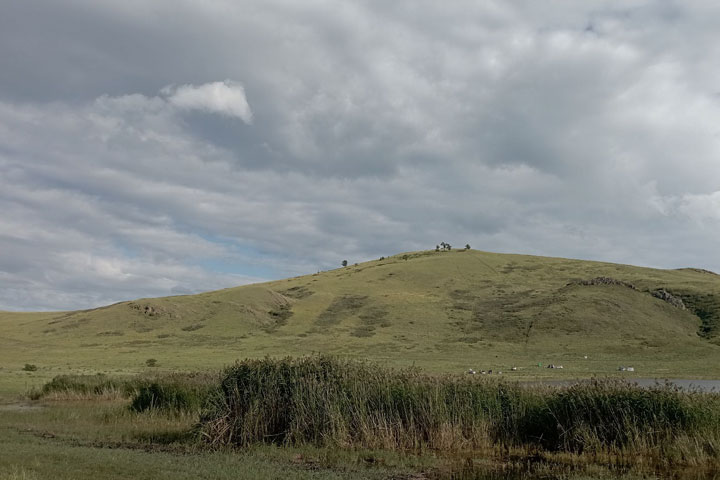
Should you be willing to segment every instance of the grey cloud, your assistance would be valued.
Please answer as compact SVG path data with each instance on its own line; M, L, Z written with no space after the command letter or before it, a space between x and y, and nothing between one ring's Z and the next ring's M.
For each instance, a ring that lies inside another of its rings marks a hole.
M492 250L580 257L668 267L691 265L720 270L714 238L720 234L719 102L717 92L719 41L712 19L719 8L709 2L559 2L554 9L535 2L310 2L98 2L75 0L68 2L10 2L0 21L0 87L0 277L3 283L0 308L72 308L142 296L189 292L335 267L341 259L361 260L447 241Z

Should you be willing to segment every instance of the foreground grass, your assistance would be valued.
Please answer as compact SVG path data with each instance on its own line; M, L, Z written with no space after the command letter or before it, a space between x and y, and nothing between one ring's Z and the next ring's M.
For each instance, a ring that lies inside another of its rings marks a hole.
M84 400L41 402L27 406L0 407L0 478L55 479L102 478L113 479L228 479L247 478L270 479L284 478L315 479L372 479L399 478L422 469L430 463L430 459L364 450L358 451L338 451L308 447L300 448L281 448L260 445L243 451L213 451L199 447L187 433L197 420L196 416L160 413L133 413L125 400Z
M124 479L276 479L281 478L304 479L471 480L526 480L540 478L639 480L657 478L675 478L676 472L657 473L645 471L611 470L601 466L584 465L574 457L556 458L561 464L543 463L528 465L526 460L516 457L495 458L477 454L457 457L440 455L427 451L421 455L377 450L256 445L239 450L212 450L201 448L185 435L198 418L174 413L132 413L126 400L86 400L63 401L59 400L7 405L0 408L0 480L17 480L102 478L111 480ZM682 479L716 479L709 471L684 469Z
M0 412L0 419L10 420L15 432L76 447L124 449L195 456L229 455L252 462L255 455L269 455L284 468L311 468L331 476L342 470L345 477L355 474L379 478L422 473L424 477L450 472L450 478L462 469L468 479L507 465L572 468L581 471L600 465L639 469L643 472L693 468L706 473L720 466L720 395L681 391L665 385L646 390L613 380L559 388L523 386L475 376L429 376L415 369L394 370L367 363L351 362L331 357L316 356L303 358L247 360L225 370L223 376L206 374L112 378L103 376L60 376L32 395L59 408L24 408Z
M356 479L389 478L397 472L399 476L408 469L387 467L367 468L347 462L342 465L324 464L310 456L303 456L304 450L285 451L262 449L241 453L197 453L190 455L179 455L175 453L122 447L109 449L90 446L79 446L41 439L11 431L5 432L0 440L0 478L57 479L101 478L112 479L232 479L244 478L265 479L291 478L306 479Z

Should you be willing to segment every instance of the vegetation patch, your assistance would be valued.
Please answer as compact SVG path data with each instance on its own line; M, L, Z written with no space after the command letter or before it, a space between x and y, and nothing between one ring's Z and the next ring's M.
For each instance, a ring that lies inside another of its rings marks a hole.
M362 322L362 326L370 326L389 327L392 323L387 319L388 311L385 307L377 306L367 307L362 309L358 316Z
M104 374L90 375L63 375L55 377L41 388L30 392L30 397L37 400L42 398L64 400L104 398L124 398L130 400L130 409L137 412L150 411L163 411L171 413L199 413L201 408L218 389L220 377L217 373L194 372L196 373L165 373L130 376L109 376ZM146 361L147 366L154 366L158 363L154 358Z
M355 337L362 338L371 337L375 335L375 327L370 325L363 325L356 327L352 330L351 335Z
M205 325L200 323L195 323L181 328L182 331L191 332L191 331L195 331L201 329L205 327Z
M470 344L474 344L479 342L483 339L477 336L465 336L463 337L458 338L458 341L461 342Z
M123 336L125 332L117 330L112 330L114 331L105 331L97 333L97 336Z
M290 304L283 304L268 312L272 323L264 328L265 331L269 333L286 324L288 320L294 313L291 309Z
M80 318L78 319L73 321L69 323L65 323L58 328L67 329L75 329L80 327L90 322L90 318Z
M34 390L29 393L32 399L48 398L55 399L97 397L95 396L108 397L129 397L137 388L136 379L129 377L112 377L102 374L95 375L62 375L54 377L52 380L46 383L38 390Z
M681 298L685 306L702 321L698 333L701 337L716 340L720 343L720 295L711 293L699 293L681 290L673 290L675 296Z
M720 395L682 391L665 385L645 389L620 381L592 381L567 388L528 387L471 376L428 376L414 369L394 370L367 363L344 361L329 356L298 358L247 360L227 369L218 392L201 418L200 429L204 438L213 445L247 446L258 443L289 445L346 446L399 450L414 449L440 449L446 452L501 447L568 453L650 458L659 463L700 462L718 458L720 447Z
M305 286L296 286L279 292L284 296L295 299L303 299L308 297L316 293L309 289Z
M196 376L180 375L172 375L152 381L141 382L131 401L130 409L137 412L150 411L163 411L175 413L198 413L209 399L217 391L217 378L203 375Z
M339 324L342 320L358 314L360 310L367 302L368 296L358 295L343 295L334 299L331 303L318 317L315 323L322 326L326 326Z

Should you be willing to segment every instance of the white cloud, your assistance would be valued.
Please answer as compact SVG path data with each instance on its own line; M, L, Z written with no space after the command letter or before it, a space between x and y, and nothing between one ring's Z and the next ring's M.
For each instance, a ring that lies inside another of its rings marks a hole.
M720 223L720 191L716 191L708 194L688 194L678 197L668 197L664 199L665 211L678 217L691 220L701 227L716 228Z
M246 98L243 86L237 82L226 80L225 81L207 83L197 86L192 85L170 86L163 88L162 92L170 103L178 108L190 110L199 110L239 118L248 124L252 123L253 115Z

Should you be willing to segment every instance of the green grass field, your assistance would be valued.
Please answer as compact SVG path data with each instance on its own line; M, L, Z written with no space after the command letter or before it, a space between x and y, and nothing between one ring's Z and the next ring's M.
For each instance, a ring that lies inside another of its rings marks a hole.
M130 411L130 400L110 392L103 397L28 400L26 394L58 375L106 373L96 381L120 381L140 372L146 378L179 371L206 372L207 379L238 359L322 353L367 360L394 367L415 365L431 373L462 373L468 369L503 371L503 380L621 376L695 378L720 378L720 276L699 269L660 270L595 262L470 251L414 252L301 277L187 296L135 300L81 312L0 313L0 479L79 478L372 478L415 480L437 478L536 478L537 472L521 468L516 475L506 469L515 462L527 466L527 451L479 453L459 458L437 452L374 451L363 447L274 446L258 444L238 450L197 448L197 441L186 439L200 415ZM561 474L568 478L618 478L618 472L573 456L552 455L549 462L562 465ZM645 470L625 478L653 478ZM635 372L617 372L620 365L635 367ZM540 463L532 468L557 468ZM708 472L699 471L697 478L707 478ZM564 369L547 369L552 362Z
M213 451L198 449L178 441L178 435L190 428L195 418L188 416L137 414L128 411L126 401L114 400L61 401L37 403L27 409L17 406L0 406L0 479L35 480L51 478L73 480L83 478L124 479L276 479L280 478L317 479L366 479L411 478L409 474L439 462L413 455L400 455L389 452L351 451L311 448L284 448L260 446L242 451Z
M0 404L0 479L154 478L269 478L425 480L536 480L540 478L592 479L717 478L719 394L684 392L665 387L646 390L615 381L595 382L573 387L524 387L485 377L461 375L424 375L416 369L394 370L363 362L348 362L332 357L314 356L300 359L245 361L216 375L60 376L27 398Z
M6 396L20 393L61 373L136 373L147 369L146 360L157 359L157 371L217 369L240 358L307 354L317 352L369 359L394 366L417 365L431 372L456 372L491 369L519 379L558 377L563 378L616 375L619 365L633 366L637 377L720 378L720 276L699 269L663 270L567 259L468 251L414 252L311 275L193 295L129 301L96 309L72 312L0 313L0 392ZM684 310L651 294L662 288L684 302ZM598 276L617 280L609 284L583 285ZM550 363L564 365L562 371L543 368ZM25 364L37 365L37 371L22 371Z
M328 448L257 446L239 451L210 451L194 450L158 437L157 433L170 433L186 429L191 419L128 413L123 402L114 401L46 402L26 410L0 408L0 480L73 480L87 478L147 480L164 479L304 479L327 480L353 479L402 480L498 480L538 478L557 478L558 471L542 465L537 466L538 472L529 471L520 464L499 467L489 457L444 459L431 454L421 455L359 449L351 450ZM581 470L568 466L560 470L562 477L571 480L600 479L627 480L651 479L657 477L640 472L621 475L603 468L591 467ZM684 478L702 479L709 478L706 471L684 471ZM514 475L512 468L519 469Z

